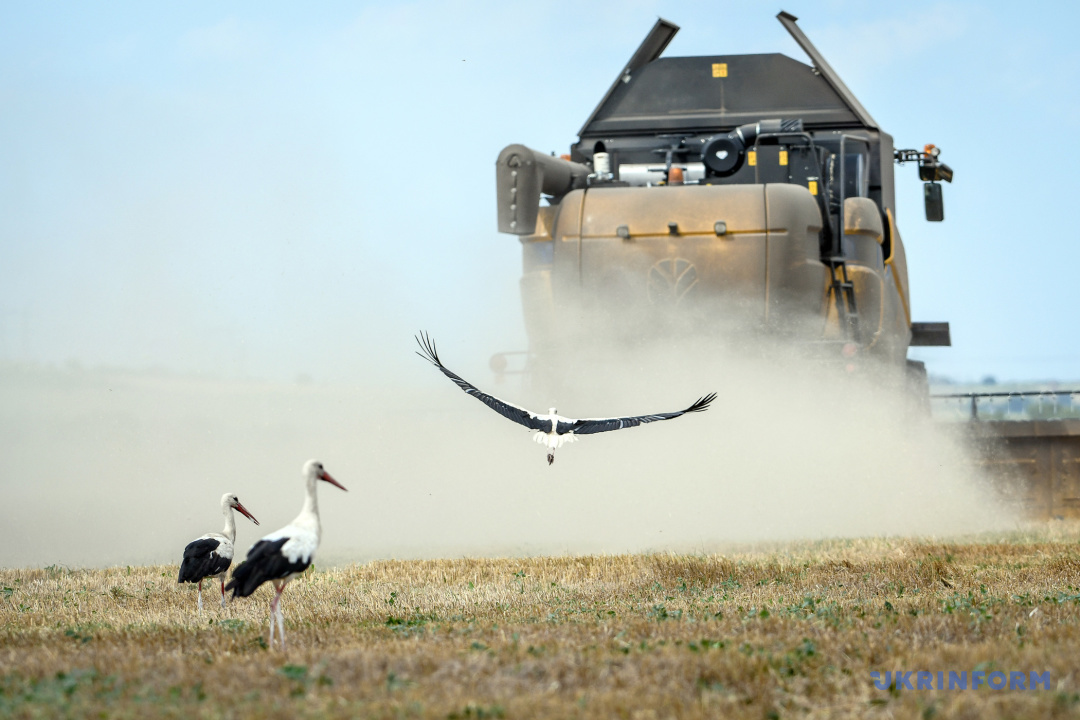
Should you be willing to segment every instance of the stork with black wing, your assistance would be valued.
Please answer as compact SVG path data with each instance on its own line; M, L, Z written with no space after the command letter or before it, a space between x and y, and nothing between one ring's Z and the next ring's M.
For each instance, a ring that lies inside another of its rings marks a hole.
M430 362L467 394L474 397L501 415L514 422L536 431L533 438L535 442L548 446L548 465L554 463L554 451L564 443L576 441L578 436L635 427L647 423L676 418L685 414L705 411L717 395L712 393L700 398L688 408L672 412L627 417L574 419L558 415L555 408L550 408L547 414L537 414L483 392L444 366L438 356L434 342L425 332L415 338L422 349L417 354Z

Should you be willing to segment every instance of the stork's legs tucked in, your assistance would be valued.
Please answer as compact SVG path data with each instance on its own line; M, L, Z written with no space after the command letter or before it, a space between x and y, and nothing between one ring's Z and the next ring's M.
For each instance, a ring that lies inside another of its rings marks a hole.
M203 605L201 596L201 592L202 580L199 580L198 587L198 611L201 613L203 609Z
M555 457L553 452L563 444L576 442L578 438L572 433L568 433L561 435L557 435L553 433L547 433L539 431L534 434L533 439L537 443L548 447L547 459L549 466L553 464Z
M286 583L278 581L274 583L276 592L274 598L271 603L269 648L273 649L274 632L276 619L280 645L283 652L285 648L285 638L283 622L283 615L280 610L280 598Z

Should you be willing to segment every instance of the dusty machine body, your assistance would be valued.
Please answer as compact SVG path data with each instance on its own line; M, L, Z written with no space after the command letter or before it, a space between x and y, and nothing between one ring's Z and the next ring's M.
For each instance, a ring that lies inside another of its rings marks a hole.
M587 341L599 332L630 340L645 327L654 336L715 331L779 337L838 358L857 356L918 373L922 367L906 360L909 345L948 345L947 323L912 323L907 264L895 214L894 162L913 161L926 184L927 220L942 219L940 180L951 181L952 171L937 160L937 151L895 150L892 136L882 130L785 12L777 16L810 57L812 66L778 54L689 57L659 57L679 27L660 19L583 126L568 155L557 158L515 144L504 149L497 160L498 228L519 237L523 247L522 299L531 354L540 357L549 350Z

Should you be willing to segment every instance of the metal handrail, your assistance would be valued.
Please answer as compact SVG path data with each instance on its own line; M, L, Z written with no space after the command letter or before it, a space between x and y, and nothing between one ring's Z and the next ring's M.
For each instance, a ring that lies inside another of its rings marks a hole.
M998 397L1009 398L1040 398L1040 407L1042 398L1049 396L1053 397L1055 406L1058 404L1058 398L1068 395L1070 404L1076 401L1080 395L1080 389L1053 389L1051 390L1016 391L980 392L942 393L930 393L930 399L970 399L970 418L976 421L980 419L978 413L978 401L982 398L994 398Z

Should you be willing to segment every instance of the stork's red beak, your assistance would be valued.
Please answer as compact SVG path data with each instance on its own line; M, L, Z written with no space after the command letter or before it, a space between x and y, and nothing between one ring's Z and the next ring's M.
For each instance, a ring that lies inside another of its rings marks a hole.
M346 488L338 482L328 473L325 470L320 473L320 479L326 481L335 486L343 490L347 491L347 488Z
M241 503L237 502L236 508L239 512L252 521L257 525L259 525L258 521Z

